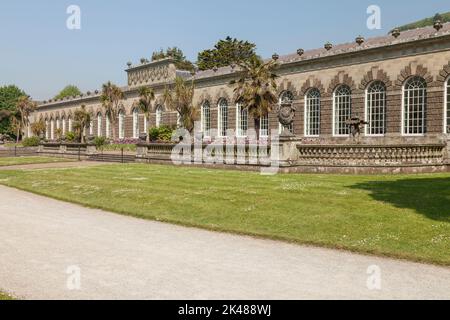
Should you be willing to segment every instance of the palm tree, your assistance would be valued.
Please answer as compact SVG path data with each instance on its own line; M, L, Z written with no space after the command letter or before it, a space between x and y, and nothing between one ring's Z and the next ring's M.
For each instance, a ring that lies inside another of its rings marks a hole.
M13 118L13 123L14 121L15 126L18 130L17 141L18 141L20 135L25 136L25 128L30 124L29 119L30 115L34 112L37 106L36 102L31 101L28 96L20 96L16 104L16 114Z
M116 140L116 131L115 129L117 125L119 116L120 107L120 103L124 96L124 94L120 88L110 82L104 84L102 90L102 94L100 98L102 105L105 109L110 121L112 127L113 139Z
M31 125L31 129L34 136L40 137L43 132L45 132L46 126L45 127L45 122L42 120L37 121L39 122L35 122Z
M177 112L180 118L181 125L187 130L192 133L194 126L195 121L198 119L199 113L199 108L193 105L194 89L195 89L193 80L189 85L182 77L177 77L175 80L175 84L170 88L166 87L163 95L164 101L168 107L168 108Z
M81 143L85 143L85 132L91 120L91 113L86 110L86 106L82 105L80 109L76 110L74 113L74 128L77 132Z
M138 108L143 112L146 118L147 123L146 142L149 143L150 141L150 133L148 129L149 127L150 120L150 116L153 111L153 107L152 103L155 99L155 95L154 90L148 87L141 87L139 90L139 100L137 104Z
M249 114L253 116L258 141L259 140L260 122L261 117L267 116L272 111L272 107L278 102L277 93L277 88L276 79L279 77L273 72L278 66L275 60L271 60L266 63L256 56L246 61L239 63L240 71L239 79L230 82L231 85L236 86L234 90L235 96L235 101L239 101L247 110Z

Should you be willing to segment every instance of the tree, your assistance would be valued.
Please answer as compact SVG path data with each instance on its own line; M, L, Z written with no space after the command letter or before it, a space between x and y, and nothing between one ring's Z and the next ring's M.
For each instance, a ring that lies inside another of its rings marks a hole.
M154 61L168 58L172 58L175 62L176 67L180 70L194 71L195 67L193 63L186 58L182 50L177 47L170 47L166 50L160 49L159 51L153 52L152 57L152 61Z
M143 112L146 118L147 124L147 128L149 128L149 126L150 116L153 111L153 106L152 104L155 99L155 95L154 90L148 87L141 87L139 90L139 100L137 104L138 108ZM150 134L148 130L147 129L146 136L146 142L149 143L150 141Z
M109 118L112 128L113 135L113 139L116 140L116 127L118 122L120 107L120 103L124 96L124 94L120 88L110 82L104 84L102 90L102 94L100 98L102 105L106 111L106 113Z
M224 40L219 40L213 49L201 51L198 55L197 67L201 70L213 69L215 67L221 67L228 66L232 64L239 64L257 56L255 51L256 45L247 41L239 40L235 38L228 37Z
M42 133L43 134L45 132L46 128L45 122L42 120L40 120L36 122L35 121L32 125L31 123L31 130L34 136L40 137Z
M240 70L240 75L238 80L231 81L230 84L234 86L235 100L240 102L247 110L249 114L253 116L258 141L259 140L260 122L261 117L268 115L272 108L278 101L276 80L278 77L273 71L278 67L277 62L273 60L266 62L256 56L247 61L239 64Z
M25 128L30 124L29 119L30 115L34 112L37 106L36 102L32 101L28 96L23 96L18 99L16 106L16 114L14 118L15 124L17 128L18 132L16 139L19 140L19 135L25 136Z
M166 87L166 88L163 94L164 100L169 109L176 111L180 117L180 121L183 127L187 130L192 133L194 128L194 124L197 119L199 114L198 109L193 103L194 91L194 82L188 83L181 77L176 77L175 84L171 87Z
M81 92L77 86L71 85L69 85L65 87L65 88L61 90L59 94L54 97L54 99L64 99L62 98L77 96L81 94Z
M433 22L439 21L443 22L443 18L441 14L438 13L437 12L433 18Z
M86 110L86 106L82 105L80 109L77 109L74 113L74 128L78 135L81 143L85 143L85 132L87 128L91 121L91 117L92 117L91 113Z
M10 122L10 117L16 109L16 104L18 100L21 96L26 96L25 92L14 85L9 85L7 86L0 87L0 113L3 115L0 115L0 134L4 134L11 133Z

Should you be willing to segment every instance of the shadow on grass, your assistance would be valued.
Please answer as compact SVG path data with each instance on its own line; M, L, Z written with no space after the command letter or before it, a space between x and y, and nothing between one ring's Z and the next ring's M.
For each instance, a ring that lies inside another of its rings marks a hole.
M349 188L369 191L371 197L375 200L391 204L399 208L406 208L415 210L417 213L422 214L431 219L446 222L450 222L450 177L443 177L439 178L409 179L401 179L393 181L371 181L363 183L358 183Z

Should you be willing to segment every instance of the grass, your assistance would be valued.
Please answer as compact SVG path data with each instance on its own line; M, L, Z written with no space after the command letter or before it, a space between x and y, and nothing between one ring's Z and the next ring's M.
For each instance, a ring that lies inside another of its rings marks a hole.
M450 266L450 174L430 174L403 176L297 175L262 176L256 173L167 166L131 164L61 170L5 171L0 173L0 184L14 187L59 199L132 216L215 230L275 239L407 259Z
M0 301L3 300L13 300L15 299L11 296L5 293L0 291Z
M53 162L63 162L74 161L72 160L63 158L47 157L30 156L28 157L3 157L5 158L0 157L0 167L5 166L21 165L30 164L55 163Z

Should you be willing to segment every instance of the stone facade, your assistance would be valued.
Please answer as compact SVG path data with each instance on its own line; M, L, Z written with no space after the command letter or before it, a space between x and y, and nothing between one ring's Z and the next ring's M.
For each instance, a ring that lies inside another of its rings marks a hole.
M301 55L293 54L279 58L278 80L279 94L287 91L291 92L294 98L292 102L296 110L293 127L297 145L343 145L356 144L381 146L398 145L444 145L443 149L445 153L448 136L446 131L448 102L446 98L446 90L450 75L450 23L446 23L439 32L430 27L403 32L396 38L391 35L366 40L363 44L351 43L334 46L331 50L321 49L306 51ZM235 78L238 70L228 67L200 72L194 75L176 69L173 60L168 59L134 66L126 70L128 75L128 85L124 87L125 97L122 104L125 115L125 138L133 138L133 107L138 98L137 89L144 85L153 87L157 95L156 104L163 105L161 96L166 85L172 83L177 75L195 82L195 104L201 107L205 101L209 101L211 118L211 128L217 129L219 120L219 100L226 99L228 106L228 128L237 130L236 104L233 98L233 88L228 83ZM364 130L356 140L348 135L337 135L333 128L336 122L335 92L338 87L344 85L351 90L351 115L367 120L367 91L370 85L377 81L385 85L385 131L379 135L370 135ZM62 101L51 101L40 105L32 120L44 119L47 123L49 131L64 119L67 123L64 127L68 130L68 119L73 116L73 112L83 104L93 113L93 134L97 135L98 127L97 114L102 116L102 136L106 135L106 119L97 93ZM426 89L426 96L423 131L418 134L406 134L404 126L409 126L404 109L405 85L411 78L422 79ZM320 133L313 137L305 135L305 101L307 93L312 87L320 91ZM163 111L162 124L173 125L177 124L177 114L168 110ZM274 132L279 131L279 125L275 112L268 115L270 129ZM144 126L144 115L139 115L139 128L142 133ZM156 114L150 116L150 127L156 126ZM254 120L248 118L248 128L254 128ZM49 132L48 137L53 135Z

